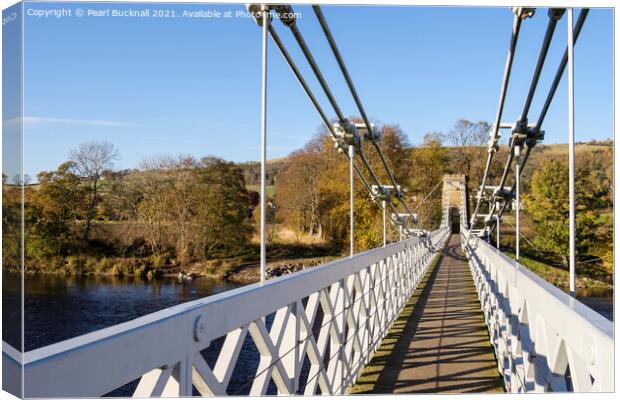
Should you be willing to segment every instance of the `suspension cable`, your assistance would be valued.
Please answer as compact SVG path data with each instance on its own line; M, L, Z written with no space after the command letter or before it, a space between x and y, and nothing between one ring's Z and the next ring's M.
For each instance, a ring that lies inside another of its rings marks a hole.
M268 28L269 33L272 39L278 48L306 94L319 114L324 124L327 128L331 135L335 138L336 134L333 127L321 106L292 58L281 40L274 27L270 24ZM359 178L370 195L372 193L371 187L357 165L354 162L354 169ZM398 225L398 221L391 216L389 218L392 224ZM365 165L365 167L370 168L368 161L362 156L362 160ZM371 169L374 179L378 179L376 175ZM392 207L393 211L397 214L397 211Z
M568 45L564 52L563 57L559 65L555 76L537 122L536 128L539 129L542 125L560 82L568 61ZM580 12L574 28L574 44L576 44L578 38L584 23L589 12L589 8L583 8Z
M561 13L555 9L549 9L549 20L534 72L531 80L527 96L523 110L517 124L518 126L514 129L523 129L527 130L527 119L532 100L537 88L538 83L544 64L557 22L565 10L561 9ZM510 151L499 185L501 189L504 185L511 168L514 157L514 148L516 145L516 141L512 140L510 144ZM495 195L494 199L498 198Z
M337 62L359 111L371 139L371 143L376 150L392 184L395 188L399 186L389 166L381 148L374 138L372 126L366 113L350 75L340 52L322 11L319 5L312 5L313 9L315 13ZM414 221L413 214L407 204L401 196L397 196L405 209ZM377 181L378 187L382 185ZM415 224L419 227L418 223Z
M347 120L344 116L311 52L300 31L297 27L294 19L281 20L291 31L324 92L337 115L337 117L341 123L345 124ZM361 160L372 179L378 186L382 186L379 178L363 152L359 150L358 154ZM290 56L286 51L281 41L277 44L290 66L294 65ZM307 93L311 93L298 69L295 66L294 72ZM323 112L321 116L328 127L334 138L336 136L333 128ZM409 214L413 217L413 215L404 201L399 195L398 197ZM396 215L398 221L402 219L391 203L391 207ZM313 95L311 99L316 108L319 105ZM292 11L292 7L288 6L280 6L288 9ZM276 40L274 36L275 31L271 29L272 37ZM410 233L409 228L405 227L407 233ZM392 174L388 168L388 175ZM384 156L381 152L380 156ZM391 221L393 216L390 216Z
M329 87L309 48L297 26L295 25L288 26L301 49L312 70L317 78L336 114L340 122L344 123L346 120Z
M474 213L470 223L472 230L475 224L481 201L481 195L485 188L487 179L494 154L497 148L497 142L499 139L499 131L506 98L507 89L511 73L515 53L520 31L521 23L522 19L516 13L513 20L513 25L512 34L505 66L503 79L500 91L500 96L494 125L492 135L489 142L489 150L484 173L481 184L480 192Z
M555 30L557 23L562 16L565 10L563 9L551 8L548 13L549 19L547 27L535 69L533 74L528 93L520 119L520 121L527 121L527 119L533 98L537 88L539 80L548 52Z
M551 86L537 122L535 130L537 131L541 128L551 103L555 95L564 71L566 67L568 58L568 45L565 50L555 75L553 82ZM580 12L574 28L574 43L575 45L589 12L589 8L583 8ZM533 146L527 146L523 158L522 164L525 165L531 153ZM497 214L501 221L501 219L507 207L507 202L504 202L499 210L497 210ZM514 182L508 193L508 197L511 198L514 194L515 188L516 188ZM493 225L489 227L489 234L493 233L495 226ZM493 203L490 214L492 216L496 211ZM522 173L524 168L520 168L520 172ZM502 187L503 183L499 186ZM512 157L512 151L510 155Z

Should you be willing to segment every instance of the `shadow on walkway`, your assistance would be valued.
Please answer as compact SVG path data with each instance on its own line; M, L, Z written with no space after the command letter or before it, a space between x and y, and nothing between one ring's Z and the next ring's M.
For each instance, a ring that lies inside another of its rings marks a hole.
M459 235L452 235L446 247L433 268L424 278L369 364L364 370L356 385L349 391L353 394L370 394L437 392L503 392L503 386L475 289L466 259L461 251Z

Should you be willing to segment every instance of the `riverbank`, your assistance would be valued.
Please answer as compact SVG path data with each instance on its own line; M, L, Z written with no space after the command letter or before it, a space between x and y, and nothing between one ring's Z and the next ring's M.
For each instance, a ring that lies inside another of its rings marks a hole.
M258 247L253 246L240 253L229 255L220 255L210 260L189 262L182 264L172 257L164 255L141 257L100 257L89 255L80 255L50 258L43 263L27 263L26 274L45 274L71 276L102 276L131 277L151 279L161 277L172 277L195 278L204 277L246 284L258 281L260 268ZM268 247L267 270L268 277L276 277L328 262L340 256L336 248L319 245L297 244L278 244Z
M577 266L576 286L577 290L583 292L583 296L606 297L611 297L613 293L613 276L600 273L594 273L592 267L585 271L582 265ZM520 254L520 263L542 278L559 288L566 291L569 286L569 271L561 266L551 265L538 260L530 255ZM516 255L510 251L503 250L505 254L514 259Z

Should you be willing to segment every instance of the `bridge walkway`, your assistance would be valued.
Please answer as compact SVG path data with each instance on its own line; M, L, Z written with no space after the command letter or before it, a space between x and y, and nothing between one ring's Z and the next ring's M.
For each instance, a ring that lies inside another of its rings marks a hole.
M503 384L497 369L497 365L468 265L460 246L460 235L453 234L443 252L423 280L369 364L365 368L356 385L349 390L353 394L370 394L436 392L503 392Z

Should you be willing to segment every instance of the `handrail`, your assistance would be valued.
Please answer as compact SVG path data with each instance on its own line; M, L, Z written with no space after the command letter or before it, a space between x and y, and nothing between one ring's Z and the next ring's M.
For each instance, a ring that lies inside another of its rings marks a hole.
M449 234L448 226L431 233L431 239L416 237L298 272L175 306L117 325L27 352L24 356L25 397L82 397L100 396L140 378L135 394L141 396L174 395L191 395L193 387L203 395L224 395L246 336L251 338L259 351L260 365L251 383L250 394L265 394L271 379L275 382L279 393L294 394L300 389L300 374L306 354L310 360L311 375L317 375L316 382L306 382L305 392L315 393L318 384L322 393L342 393L352 383L375 350L426 271L437 248L443 246ZM200 353L219 337L226 337L215 367L209 367ZM319 306L323 314L320 332L315 338L313 328ZM266 317L276 314L270 328L265 321ZM328 354L330 362L323 366L323 361Z
M483 311L498 361L498 367L504 378L506 389L513 392L546 391L614 391L614 336L613 323L477 237L473 236L470 241L462 240L462 244L469 261ZM464 229L461 237L468 235Z

